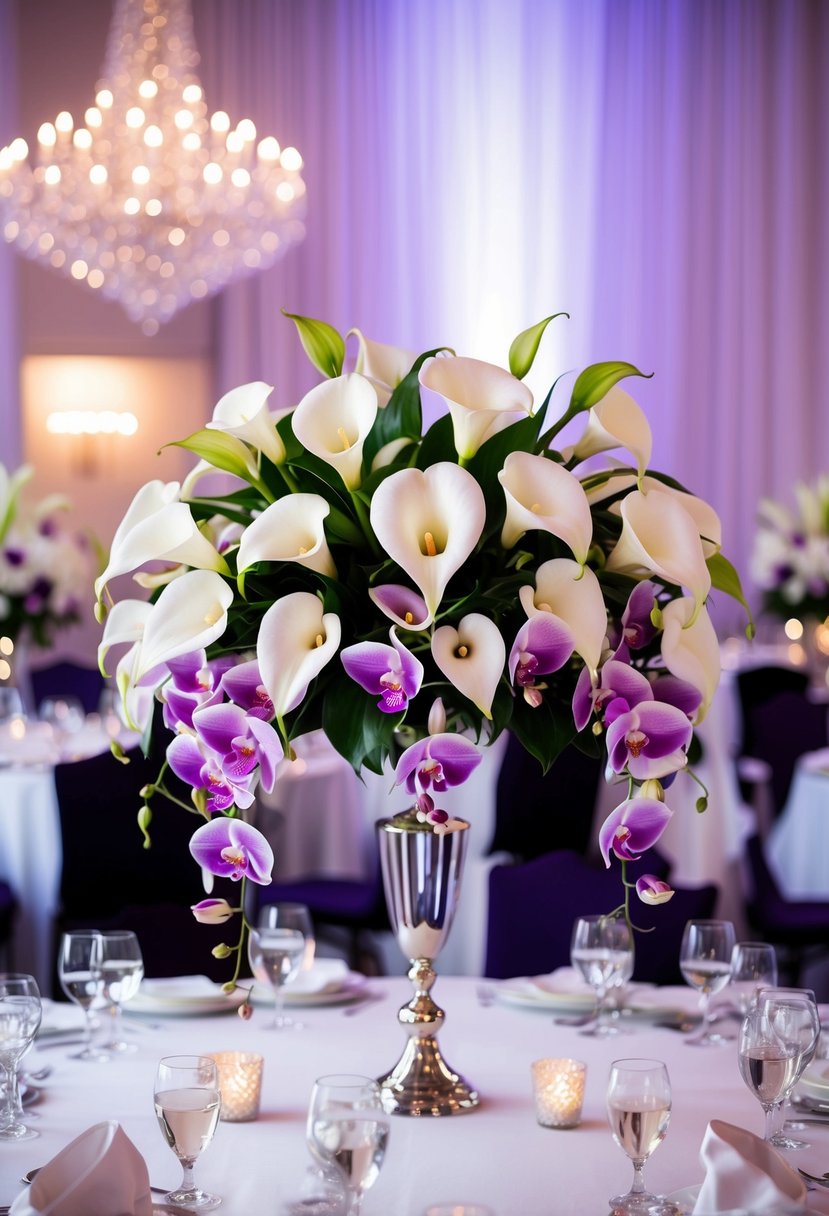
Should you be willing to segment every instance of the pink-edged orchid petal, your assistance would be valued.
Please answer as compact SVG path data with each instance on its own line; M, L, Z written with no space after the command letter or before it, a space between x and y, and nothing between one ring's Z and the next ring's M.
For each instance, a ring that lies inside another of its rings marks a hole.
M686 752L692 736L692 727L685 714L674 706L654 700L642 702L615 718L608 727L606 737L609 766L616 773L626 771L637 780L658 779L685 766Z
M581 483L571 472L544 456L518 451L508 455L498 476L506 501L506 515L500 542L506 548L512 548L524 533L530 530L541 530L551 533L568 545L579 564L584 565L592 539L593 522L588 501Z
M643 701L654 699L653 687L645 675L619 659L611 659L602 664L597 682L592 683L587 667L580 673L573 699L574 722L578 730L584 729L594 712L601 717L607 713L606 723ZM612 711L611 706L619 707Z
M260 885L270 885L274 858L271 847L263 835L255 828L236 818L220 816L196 830L190 840L190 851L197 863L214 875L238 880L245 877Z
M245 712L234 704L225 702L200 709L194 713L193 723L195 731L209 749L221 756L225 756L231 753L235 738L247 734L247 720Z
M141 640L152 605L143 600L125 599L115 604L107 616L98 650L98 665L102 674L106 675L105 663L107 654L112 646L122 644L133 644Z
M573 652L573 636L567 625L552 613L536 612L520 628L510 652L508 667L510 681L522 687L533 682L533 676L549 674L561 668Z
M495 365L475 359L455 356L444 356L426 360L418 373L424 410L437 409L441 415L448 410L452 420L456 450L462 460L469 460L487 439L505 426L532 413L533 399L531 391L508 371Z
M594 677L600 663L607 633L607 611L600 584L592 570L570 559L554 559L541 565L536 572L536 588L522 587L519 593L520 600L528 617L539 611L550 612L561 619L569 628L574 640L574 649L582 658Z
M696 523L677 497L659 490L651 490L647 494L634 490L622 500L620 507L623 525L619 540L607 559L606 570L628 574L634 577L647 577L654 573L671 583L687 588L694 600L694 619L700 610L711 587L711 579Z
M611 865L611 852L623 860L636 860L657 842L672 816L672 812L665 803L654 799L639 797L623 801L605 820L599 832L599 844L606 866Z
M195 918L199 923L216 925L224 923L234 915L234 910L226 899L210 898L201 901L195 905L191 905L191 910Z
M481 535L486 517L484 494L475 478L463 468L448 462L438 462L424 471L413 468L401 470L387 477L375 491L370 508L371 525L379 542L386 552L411 578L423 596L430 616L434 617L449 581L470 555Z
M482 756L475 744L461 735L450 733L440 733L416 742L402 754L395 769L395 785L404 784L409 793L420 794L432 789L439 793L463 783L481 762Z
M359 329L355 328L348 331L346 338L357 337L357 347L352 370L364 376L371 381L377 391L379 407L384 409L392 392L408 373L415 360L414 354L404 349L367 339Z
M635 883L637 895L641 901L650 905L658 905L668 902L674 895L674 889L665 881L651 874L645 874L638 878Z
M284 445L275 427L275 418L270 414L267 403L274 387L262 382L252 382L233 389L224 395L214 407L212 420L207 423L207 428L220 431L234 436L265 455L271 462L278 465L284 462L286 455Z
M340 655L343 666L350 677L369 693L379 697L378 708L384 713L400 713L406 710L409 700L416 696L422 684L424 669L422 664L397 638L394 625L390 630L391 646L380 643L366 641L344 648Z
M719 643L707 609L703 606L694 617L695 608L692 599L683 597L671 601L663 607L662 661L671 674L692 685L701 693L701 702L693 720L697 724L703 720L709 708L719 682L721 667Z
M401 584L383 584L369 590L369 596L372 601L389 619L402 628L414 632L423 631L431 622L431 615L422 596Z
M347 489L356 489L360 484L364 442L375 420L378 408L377 393L370 381L357 373L351 373L324 381L309 392L294 410L292 424L295 436L307 450L337 470Z
M247 716L248 737L252 736L257 746L257 758L259 766L260 783L265 792L272 793L279 769L284 760L284 754L282 744L273 726L269 723L256 716L251 710Z
M252 780L251 771L235 775L231 766L226 766L221 756L208 748L195 737L188 734L180 734L173 739L167 748L166 756L171 769L178 777L195 790L204 789L207 793L207 808L209 812L224 811L235 805L243 809L250 807L255 799L250 787Z
M491 708L497 687L503 673L506 654L505 644L499 628L485 615L471 612L461 619L457 629L447 625L437 629L432 637L431 652L436 664L454 687L479 708L486 718L491 719Z
M332 578L336 577L336 570L325 536L323 524L330 511L330 505L319 494L297 493L284 496L266 508L243 532L237 555L237 569L240 574L259 562L286 561L295 562Z
M168 660L168 665L172 681L178 691L193 693L204 693L212 690L214 682L214 675L207 663L206 651L202 648Z
M164 588L151 610L145 623L140 656L136 669L136 681L142 678L151 668L194 650L203 649L223 635L227 624L227 612L233 600L233 590L219 574L205 570L195 570L189 572Z
M251 660L244 663L236 664L222 675L220 687L229 699L252 715L269 722L274 716L274 708L263 682L257 660Z
M311 680L315 678L335 654L339 646L341 634L340 619L335 613L325 613L318 597L307 592L295 592L278 599L262 617L257 640L257 659L262 679L276 713L280 718L297 707L304 698Z
M624 389L616 385L594 406L589 410L587 424L581 437L568 456L578 462L600 452L620 448L627 450L634 457L639 477L643 475L649 463L652 449L652 434L646 415L639 405Z

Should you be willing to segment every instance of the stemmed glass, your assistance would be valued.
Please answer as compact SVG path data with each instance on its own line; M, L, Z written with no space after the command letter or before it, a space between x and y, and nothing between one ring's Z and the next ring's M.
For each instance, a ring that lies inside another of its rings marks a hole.
M42 1014L41 998L36 982L32 976L19 973L0 973L0 1063L5 1072L4 1109L0 1109L0 1140L24 1140L36 1137L39 1133L25 1126L18 1080L18 1066L21 1058L29 1048L39 1028Z
M782 1097L782 1106L786 1105L797 1082L814 1055L820 1033L820 1019L814 992L806 989L767 988L760 991L757 998L759 1010L763 1012L771 1023L775 1034L796 1056L791 1076ZM806 1142L786 1136L782 1126L769 1139L775 1147L793 1150L809 1147Z
M111 1016L111 1039L103 1044L105 1050L128 1054L137 1050L137 1045L124 1041L122 1025L122 1005L137 994L144 973L143 960L140 945L134 931L106 931L101 936L101 966L103 977L103 994L108 1004L108 1011Z
M645 1189L643 1177L644 1163L663 1140L669 1124L671 1108L671 1088L666 1066L660 1061L649 1059L619 1059L611 1065L607 1096L608 1117L614 1138L633 1163L634 1177L629 1193L609 1200L615 1213L638 1214L650 1216L678 1216L679 1208L670 1201L650 1193Z
M744 1082L761 1104L765 1115L764 1139L773 1143L775 1113L782 1104L795 1076L799 1053L797 1048L777 1034L767 1011L756 1006L748 1014L741 1025L738 1046L739 1067Z
M313 930L309 909L302 904L283 903L270 905L263 912L264 923L250 931L248 949L250 964L256 979L271 986L274 992L274 1029L290 1028L300 1029L302 1025L284 1014L284 986L296 978L301 968L309 939L313 942Z
M158 1065L154 1089L154 1107L162 1134L182 1165L182 1180L179 1188L165 1195L164 1203L204 1211L219 1207L222 1198L207 1193L196 1186L194 1175L195 1162L212 1140L219 1118L221 1103L216 1062L206 1056L170 1056L162 1059Z
M325 1167L334 1167L343 1179L348 1198L347 1216L360 1216L363 1192L375 1183L384 1158L389 1130L389 1118L383 1109L379 1086L369 1078L357 1075L344 1074L324 1076L316 1081L312 1091L307 1120L307 1142L312 1155Z
M94 1015L93 1007L102 1000L104 989L104 978L102 966L102 936L99 932L87 931L71 931L63 935L58 963L58 976L62 988L71 1001L80 1006L85 1015L85 1047L71 1058L94 1062L104 1062L110 1059L109 1055L93 1046Z
M574 924L571 946L571 963L595 991L597 1004L595 1018L579 1033L597 1036L618 1033L617 1027L608 1025L604 1017L608 990L631 976L633 963L633 948L629 926L624 920L600 915L579 917Z
M745 942L737 942L732 953L730 982L738 1007L743 1015L747 1015L755 1003L760 988L776 986L778 977L776 953L773 945L767 943Z
M683 934L680 952L680 970L686 982L700 991L700 1008L702 1020L699 1030L684 1041L689 1045L702 1046L720 1045L727 1041L724 1036L710 1032L710 997L726 987L731 975L731 960L735 942L735 934L732 922L717 920L689 920Z

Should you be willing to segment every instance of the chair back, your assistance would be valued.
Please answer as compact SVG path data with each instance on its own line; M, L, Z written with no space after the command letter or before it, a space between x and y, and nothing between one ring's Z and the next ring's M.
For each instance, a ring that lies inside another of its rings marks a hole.
M89 714L97 711L104 686L104 680L97 668L90 668L68 661L61 661L47 667L30 671L30 677L35 704L38 708L47 697L74 696L80 701L85 713Z
M786 803L797 760L806 753L826 747L829 742L829 731L827 727L827 705L809 700L806 686L784 688L752 703L742 703L743 715L743 755L757 757L765 761L771 769L772 811L776 815L781 812ZM807 677L801 673L794 673L806 681Z

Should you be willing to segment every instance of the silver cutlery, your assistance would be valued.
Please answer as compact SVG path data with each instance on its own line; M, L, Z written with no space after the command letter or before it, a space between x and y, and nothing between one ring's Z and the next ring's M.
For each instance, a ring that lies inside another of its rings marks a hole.
M798 1172L804 1180L814 1185L829 1188L829 1173L824 1174L819 1176L811 1174L798 1166Z

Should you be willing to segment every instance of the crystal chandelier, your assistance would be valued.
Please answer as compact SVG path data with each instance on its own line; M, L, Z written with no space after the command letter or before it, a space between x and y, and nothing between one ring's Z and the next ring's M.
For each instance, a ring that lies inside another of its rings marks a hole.
M39 128L35 165L29 164L27 142L19 137L0 151L0 217L4 237L25 253L122 305L149 336L188 302L212 295L233 280L269 266L304 235L305 186L300 174L303 159L294 147L282 148L272 136L258 140L254 122L244 118L233 128L226 112L209 114L196 70L198 61L188 0L116 0L103 74L82 126L66 110Z

